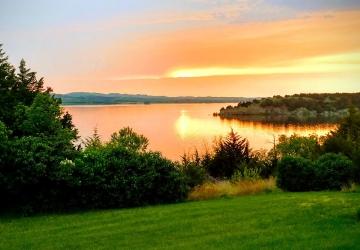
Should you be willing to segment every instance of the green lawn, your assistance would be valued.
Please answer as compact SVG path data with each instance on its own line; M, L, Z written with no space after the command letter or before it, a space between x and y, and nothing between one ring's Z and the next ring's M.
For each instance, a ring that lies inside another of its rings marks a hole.
M360 205L360 193L321 192L307 193L279 193L274 193L223 199L133 209L109 210L58 215L47 215L24 218L0 217L0 249L7 249L184 249L257 249L261 248L280 249L319 249L324 248L331 249L360 249L360 223L357 219L356 212Z

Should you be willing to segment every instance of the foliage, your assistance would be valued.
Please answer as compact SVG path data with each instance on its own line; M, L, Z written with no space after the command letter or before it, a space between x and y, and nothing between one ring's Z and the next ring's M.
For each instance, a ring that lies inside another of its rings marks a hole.
M311 161L302 157L296 156L286 156L281 159L278 165L277 186L285 190L290 191L307 191L312 190L313 186L313 178L315 174L315 169Z
M201 184L208 179L224 179L233 180L239 178L268 178L274 175L276 164L276 159L265 150L250 151L248 141L233 131L231 131L225 139L221 138L214 143L212 152L207 150L201 156L197 150L192 154L185 154L182 158L180 166L187 179L188 186L191 188Z
M321 147L319 142L319 138L315 135L301 136L294 134L289 137L285 135L281 135L278 139L278 143L276 146L276 150L278 154L281 158L287 156L297 156L313 160L317 159L321 153Z
M181 173L172 162L162 157L159 153L153 152L135 152L119 144L115 146L111 142L100 148L86 148L81 157L76 159L73 173L75 180L73 184L77 184L76 179L81 181L75 191L76 194L72 203L81 202L76 206L95 208L122 207L135 206L159 203L174 202L182 200L184 198L187 191L183 177Z
M341 153L349 157L354 163L356 170L356 181L360 184L360 113L353 109L350 110L350 115L343 120L337 130L330 133L326 138L324 142L323 149L326 152Z
M43 93L50 93L52 90L49 88L44 88L43 78L37 79L36 73L27 68L24 60L21 60L19 68L19 72L16 74L15 67L8 62L8 58L2 48L2 46L0 43L0 114L0 120L4 122L7 127L13 127L15 119L15 110L18 105L23 105L27 106L31 105L34 99L38 94Z
M325 154L316 161L315 162L298 156L286 156L279 161L277 180L277 185L281 188L288 191L300 191L323 190L339 190L344 186L349 186L354 177L354 170L352 162L345 156L340 154Z
M27 68L24 60L20 61L19 71L17 75L14 67L7 62L7 58L0 48L0 141L0 194L4 205L0 209L21 210L26 213L51 210L64 210L75 208L123 207L168 202L175 202L185 198L187 190L183 175L174 163L162 157L159 153L147 151L148 139L136 133L130 128L125 128L112 135L110 142L102 143L96 130L93 137L85 141L86 149L81 151L76 148L75 143L78 138L76 129L72 123L72 116L68 113L64 113L60 105L60 100L55 98L51 93L51 89L43 88L43 79L37 79L36 73Z
M144 152L147 148L149 143L147 138L134 132L130 127L126 127L117 132L118 133L113 133L111 136L110 144L115 147L120 146L121 146L131 151Z
M100 148L102 145L101 138L98 132L97 128L95 128L93 132L93 135L85 139L84 143L83 141L85 147L88 148Z
M242 168L244 170L242 171L238 171L240 170L235 171L235 172L231 178L231 181L236 182L236 181L245 180L256 180L261 179L260 173L260 169L258 168L249 168L246 166Z
M352 106L359 110L360 108L360 93L339 93L329 94L325 93L323 94L300 94L281 96L278 95L270 98L255 99L253 100L240 103L236 106L230 106L221 109L219 115L226 118L243 118L260 121L285 122L297 123L312 122L337 122L349 114L349 110Z
M208 160L210 156L208 152L204 156L200 156L199 152L196 150L193 155L189 154L184 154L181 159L180 168L185 177L186 183L189 188L192 188L199 185L203 184L208 178L206 170L207 158Z
M239 136L239 135L232 130L231 131L224 140L222 137L214 146L214 154L212 159L209 165L207 170L212 177L219 178L231 178L235 171L240 169L243 163L249 162L251 155L248 140Z
M349 186L354 178L354 169L352 161L347 157L340 154L328 153L321 156L315 163L316 189L321 189L340 190L344 186Z

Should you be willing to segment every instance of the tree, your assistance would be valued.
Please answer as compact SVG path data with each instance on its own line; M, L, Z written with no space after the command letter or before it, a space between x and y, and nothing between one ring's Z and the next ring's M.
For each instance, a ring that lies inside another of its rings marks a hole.
M319 157L321 149L320 143L319 142L319 138L315 135L305 136L301 136L294 134L289 137L282 135L278 137L278 143L275 148L276 152L280 154L280 157L291 156L299 156L305 158L314 160Z
M357 183L360 182L360 112L355 110L353 107L349 111L349 115L341 123L337 130L330 133L326 138L324 142L323 148L325 152L341 153L350 158L354 162L356 170L355 173Z
M6 126L13 121L12 113L13 114L16 103L11 93L11 92L15 85L16 81L15 68L8 62L8 58L2 48L2 44L0 44L0 108L0 120L4 122Z
M95 128L92 136L85 139L84 144L86 148L100 148L102 145L101 138L99 134L97 128Z
M36 72L32 72L31 69L26 67L26 63L24 59L22 59L20 63L19 69L19 73L17 75L17 83L16 88L12 89L15 93L13 94L17 97L18 101L23 103L26 105L30 105L35 97L38 93L42 93L46 91L50 92L50 89L45 90L44 85L44 81L41 77L38 81L36 77Z
M111 136L110 144L117 146L119 145L124 147L129 150L141 152L144 152L147 148L149 143L147 138L142 135L135 133L130 127L126 127L117 132L118 133L113 133Z
M13 127L16 118L15 117L16 110L18 105L23 105L27 106L31 105L37 94L42 93L50 93L52 92L51 88L44 88L44 83L43 78L37 79L36 72L32 72L26 65L25 61L22 59L20 63L19 70L18 74L15 73L15 67L8 62L8 58L5 53L2 49L2 45L0 44L0 115L0 120L4 122L7 127Z
M232 130L231 130L225 139L220 139L216 144L214 150L214 156L211 162L208 167L208 171L211 176L218 178L229 178L238 170L242 171L245 163L245 164L249 162L251 158L251 154L248 141L247 139L240 136Z

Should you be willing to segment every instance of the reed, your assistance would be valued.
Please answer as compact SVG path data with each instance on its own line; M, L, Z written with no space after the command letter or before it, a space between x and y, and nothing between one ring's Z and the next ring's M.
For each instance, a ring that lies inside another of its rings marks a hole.
M274 178L268 178L270 179L246 180L241 180L233 182L231 181L224 181L208 182L196 187L189 193L188 198L190 200L204 200L216 198L221 197L246 195L259 193L264 192L272 191L276 189L276 183Z

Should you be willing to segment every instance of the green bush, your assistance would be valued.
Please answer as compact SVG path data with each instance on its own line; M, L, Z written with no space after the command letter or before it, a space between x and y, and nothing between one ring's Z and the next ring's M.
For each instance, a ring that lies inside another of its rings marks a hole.
M348 157L353 161L356 170L355 175L355 181L360 184L360 112L353 108L349 108L349 116L345 117L338 128L327 136L324 141L323 147L323 151L333 153L340 153Z
M352 162L349 158L341 154L328 153L321 156L315 163L315 171L316 171L315 175L316 179L314 184L315 189L319 189L322 190L326 189L335 190L340 190L344 186L349 186L351 182L355 179L354 174L355 170Z
M360 221L360 207L357 211L356 216L357 216L357 220Z
M203 155L205 156L200 156L200 155L197 150L196 152L195 150L194 154L184 154L181 161L179 166L181 170L184 175L186 183L189 188L194 188L192 187L198 186L204 183L208 178L208 177L206 170L207 159L211 156L208 154Z
M298 156L313 160L317 158L320 154L320 148L319 138L315 135L305 136L301 136L294 134L289 137L283 135L279 136L278 140L278 144L276 146L276 150L278 154L282 157L287 156Z
M278 166L277 185L281 188L288 191L300 191L323 190L339 190L344 186L349 185L354 178L354 168L352 162L346 156L339 154L334 154L330 153L322 156L315 162L309 160L301 157L286 156L279 162Z
M285 190L290 191L307 191L312 190L314 186L313 181L315 173L315 169L311 161L302 157L296 156L286 156L282 159L281 159L278 165L277 182L277 186Z
M131 150L119 144L115 146L110 143L101 148L94 148L84 151L80 158L76 159L73 171L74 179L75 195L70 203L79 207L100 208L137 206L151 204L176 202L184 199L187 192L184 177L181 172L173 162L162 157L160 153L152 152L139 152Z

